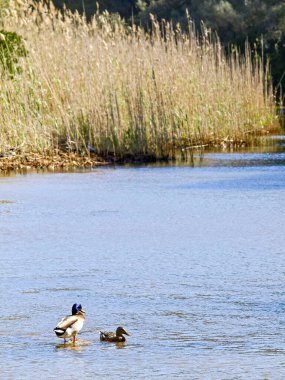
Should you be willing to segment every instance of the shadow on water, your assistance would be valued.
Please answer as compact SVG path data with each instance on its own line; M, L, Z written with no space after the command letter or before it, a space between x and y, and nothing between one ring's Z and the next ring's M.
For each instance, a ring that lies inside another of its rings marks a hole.
M285 137L284 133L279 135L273 135L260 138L260 144L253 144L249 146L239 147L232 147L228 146L222 147L209 147L185 150L182 152L177 152L177 159L171 163L171 165L178 166L207 167L217 167L221 166L230 167L259 166L285 165Z
M81 352L85 350L85 348L92 345L92 343L91 341L83 340L80 339L76 341L76 344L73 344L72 341L69 341L65 343L60 343L55 345L55 348L58 349L64 349L71 350L79 352Z
M283 133L278 135L268 135L259 138L259 142L257 144L256 138L250 145L237 147L228 145L222 146L220 145L216 147L204 145L193 147L195 148L185 148L176 150L175 159L168 161L162 161L146 163L126 164L122 165L125 167L182 167L232 167L284 165L285 163L285 136Z
M127 342L100 342L102 346L106 347L104 348L109 348L124 349L128 346Z
M101 342L97 340L94 340L94 342L78 339L80 340L77 340L75 346L71 341L64 343L59 343L55 345L54 346L56 350L69 350L77 352L81 352L85 351L86 348L91 346L94 345L99 345L107 349L114 349L114 348L119 350L124 349L128 347L130 347L127 342L117 342L113 343L109 342Z

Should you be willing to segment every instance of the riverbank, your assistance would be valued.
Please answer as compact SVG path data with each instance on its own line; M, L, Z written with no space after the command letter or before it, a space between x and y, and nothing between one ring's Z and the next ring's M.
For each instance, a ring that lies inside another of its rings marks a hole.
M38 152L45 156L46 151L81 152L87 155L88 159L79 158L80 166L88 164L89 156L88 152L95 152L98 157L113 157L117 160L164 160L172 157L175 150L198 145L250 143L252 136L274 131L277 120L273 92L268 69L263 60L251 52L250 46L246 47L244 55L234 48L226 54L218 39L211 31L205 28L199 37L189 18L189 33L185 34L176 26L166 23L160 24L153 18L149 33L137 26L127 27L119 17L114 19L106 13L96 14L92 22L87 23L84 17L68 12L63 15L45 3L21 3L3 19L3 30L15 32L22 37L26 52L16 60L16 67L12 73L0 65L2 83L0 87L1 108L0 117L0 153L19 146L23 152ZM26 165L26 159L19 158L19 165ZM54 166L54 160L47 164L42 166ZM74 160L67 158L68 164Z
M100 165L106 165L107 163L105 160L101 159L94 155L84 156L74 153L67 153L59 151L52 154L26 153L16 153L12 151L7 154L0 157L0 172L20 171L20 172L34 169L59 170L61 171L70 170L74 168L87 168L94 167Z
M127 154L123 156L115 156L111 154L104 156L98 156L93 152L85 153L67 152L56 149L45 154L41 153L25 152L12 148L5 152L0 152L0 173L11 172L23 172L33 170L64 171L68 171L76 169L81 169L92 168L104 165L123 164L138 164L156 162L168 162L177 160L185 162L191 160L192 157L198 153L201 154L211 151L221 152L224 151L239 151L249 147L267 146L272 144L271 136L275 137L265 130L261 136L251 136L251 140L239 140L235 141L229 138L219 141L214 141L206 143L195 144L174 149L172 155L166 156L162 158L158 158L155 154Z

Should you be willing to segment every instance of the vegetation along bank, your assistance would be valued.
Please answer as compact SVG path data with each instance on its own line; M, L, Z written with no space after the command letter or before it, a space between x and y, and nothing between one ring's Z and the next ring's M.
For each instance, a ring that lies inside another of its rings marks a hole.
M0 169L4 170L5 162L25 162L35 155L42 160L42 166L54 166L49 162L45 165L48 156L79 163L84 166L103 160L112 161L162 159L174 158L177 151L199 145L225 145L236 146L247 144L254 136L271 132L278 128L272 86L268 70L261 59L247 46L243 55L234 47L226 55L217 36L204 26L198 35L188 14L188 33L182 31L179 24L175 26L166 21L159 22L152 16L150 32L136 25L129 26L120 17L98 12L89 20L77 13L58 11L51 3L14 1L9 3L2 18L3 29L0 33L1 64L0 107ZM14 32L21 37L19 42L15 36Z

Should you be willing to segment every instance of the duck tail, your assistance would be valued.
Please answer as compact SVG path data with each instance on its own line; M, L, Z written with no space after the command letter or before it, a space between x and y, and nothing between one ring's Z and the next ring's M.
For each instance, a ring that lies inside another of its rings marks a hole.
M102 331L100 331L100 339L101 341L106 339L106 336L104 332Z
M54 328L55 334L59 337L60 337L65 334L66 330L66 329L61 328L57 327Z

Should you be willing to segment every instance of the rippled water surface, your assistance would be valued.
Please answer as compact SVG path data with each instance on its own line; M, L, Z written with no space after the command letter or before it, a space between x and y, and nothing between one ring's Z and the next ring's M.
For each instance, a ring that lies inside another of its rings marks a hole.
M12 175L0 178L0 242L1 252L0 281L1 301L0 328L0 379L135 379L160 378L173 379L285 379L285 155L284 140L279 139L275 150L241 153L208 153L194 166L170 166L98 168L90 172L74 173ZM81 302L88 315L76 348L62 346L62 341L54 335L53 329L60 318L69 312L74 302ZM121 324L132 334L124 346L98 342L99 329L114 329Z

